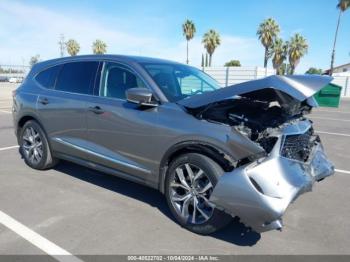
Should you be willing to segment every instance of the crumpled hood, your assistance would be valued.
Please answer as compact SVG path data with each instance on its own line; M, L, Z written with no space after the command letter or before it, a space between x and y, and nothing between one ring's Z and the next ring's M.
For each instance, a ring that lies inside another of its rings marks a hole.
M196 108L213 103L217 102L250 92L269 88L278 90L291 96L300 102L312 97L316 93L325 86L331 82L333 78L328 76L312 75L301 75L283 76L274 75L264 78L250 81L233 85L210 92L192 96L179 101L177 103L189 108Z

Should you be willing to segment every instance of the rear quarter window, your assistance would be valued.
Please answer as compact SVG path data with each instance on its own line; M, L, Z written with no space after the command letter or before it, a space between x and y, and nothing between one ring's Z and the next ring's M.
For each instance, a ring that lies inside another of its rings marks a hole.
M47 69L43 71L36 75L35 80L42 86L48 89L52 89L54 88L57 76L61 68L61 65L57 65L59 66L54 66Z

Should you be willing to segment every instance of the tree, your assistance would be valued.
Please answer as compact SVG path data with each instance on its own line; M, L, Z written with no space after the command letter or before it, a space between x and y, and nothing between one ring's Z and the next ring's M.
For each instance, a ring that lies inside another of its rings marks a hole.
M304 73L307 74L315 74L320 75L324 72L322 71L324 70L316 68L312 67L311 67Z
M212 29L205 33L202 40L202 42L209 56L209 66L213 65L212 64L212 56L215 50L220 44L221 42L219 33Z
M38 54L36 55L31 57L29 63L30 67L31 67L37 63L38 63L40 59L40 55Z
M284 71L281 67L286 59L288 54L288 47L289 43L288 42L284 42L281 38L276 38L273 43L271 47L271 53L273 57L272 59L273 67L276 71L277 74L280 75L284 74L285 69Z
M288 63L284 63L280 66L278 74L282 75L286 75L290 74L290 65Z
M240 61L238 60L232 60L228 62L226 62L224 66L227 67L240 67L241 65Z
M337 7L339 10L338 20L337 23L334 40L333 44L333 48L331 58L331 64L330 68L329 75L332 75L333 73L334 68L335 52L336 45L338 33L341 17L342 13L346 11L350 6L350 0L339 0Z
M66 43L66 48L69 55L74 56L78 54L80 50L80 46L77 41L76 41L73 39L69 39Z
M294 74L296 66L299 64L300 60L308 51L308 45L306 40L303 36L298 33L297 33L290 39L289 46L288 54L289 56L289 62L291 69L291 74Z
M95 54L105 54L107 51L107 44L101 40L97 39L93 44L92 47L94 55Z
M204 67L205 66L204 61L204 56L202 52L201 66L202 67Z
M196 33L196 29L195 25L192 21L187 19L183 25L182 24L183 34L186 38L187 44L187 49L186 47L187 52L186 61L187 65L189 62L189 41L193 38L195 33Z
M275 20L271 18L269 18L265 20L259 25L257 32L258 37L265 49L264 60L264 67L267 68L268 60L270 56L270 49L275 39L278 35L280 31L280 27L279 26Z
M205 58L205 67L208 67L209 66L208 59L208 53L206 53Z

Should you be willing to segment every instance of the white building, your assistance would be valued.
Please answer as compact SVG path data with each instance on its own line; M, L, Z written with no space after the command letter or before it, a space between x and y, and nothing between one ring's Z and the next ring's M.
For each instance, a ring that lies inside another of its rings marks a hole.
M346 63L348 64L341 65L336 67L334 67L333 72L333 76L350 76L350 63ZM326 70L326 74L328 71L330 70Z

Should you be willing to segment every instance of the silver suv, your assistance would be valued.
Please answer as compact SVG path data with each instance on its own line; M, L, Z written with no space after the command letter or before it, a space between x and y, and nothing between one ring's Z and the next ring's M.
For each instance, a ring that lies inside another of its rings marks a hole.
M313 76L273 76L222 88L210 77L198 69L174 62L151 58L108 55L99 56L91 55L57 59L36 64L13 96L13 118L21 154L30 167L41 170L51 168L61 159L70 161L155 188L165 194L171 212L181 225L194 232L201 234L209 234L227 225L235 215L249 227L258 232L282 228L282 216L289 204L302 193L310 191L313 183L333 174L334 168L325 155L319 137L313 132L312 123L305 116L317 104L312 96L333 79L329 77Z

